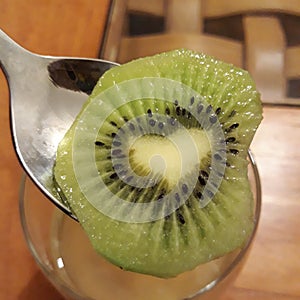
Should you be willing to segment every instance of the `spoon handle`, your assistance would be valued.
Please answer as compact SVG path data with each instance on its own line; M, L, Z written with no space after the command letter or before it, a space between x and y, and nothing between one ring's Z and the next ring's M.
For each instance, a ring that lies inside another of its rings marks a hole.
M0 29L0 66L4 69L6 77L7 76L12 76L14 72L22 71L20 69L20 65L24 64L24 56L31 55L32 55L31 52L30 52L23 48L17 43L8 36L5 32Z

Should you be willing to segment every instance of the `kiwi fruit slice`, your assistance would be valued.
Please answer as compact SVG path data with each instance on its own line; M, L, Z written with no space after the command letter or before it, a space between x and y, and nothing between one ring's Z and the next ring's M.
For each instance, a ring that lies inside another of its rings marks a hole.
M123 269L166 278L172 277L241 247L247 240L253 228L253 199L247 174L247 151L262 117L260 97L248 72L204 54L182 49L135 60L107 71L99 80L88 100L58 147L54 176L60 191L87 234L97 252L110 261Z

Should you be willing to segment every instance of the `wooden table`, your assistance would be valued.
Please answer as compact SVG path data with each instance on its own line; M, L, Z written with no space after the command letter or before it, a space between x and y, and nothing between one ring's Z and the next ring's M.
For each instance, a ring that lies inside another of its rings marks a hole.
M224 300L289 300L300 299L300 237L299 233L300 223L300 109L293 107L270 107L264 107L264 119L252 145L259 167L263 189L263 207L261 220L254 247L242 272ZM0 27L27 48L41 54L97 57L108 0L63 1L57 0L43 1L1 0ZM13 300L63 299L48 282L36 266L26 246L19 221L18 200L18 187L22 171L17 160L10 137L9 124L8 91L4 77L1 72L0 77L0 181L1 199L0 222L0 299Z

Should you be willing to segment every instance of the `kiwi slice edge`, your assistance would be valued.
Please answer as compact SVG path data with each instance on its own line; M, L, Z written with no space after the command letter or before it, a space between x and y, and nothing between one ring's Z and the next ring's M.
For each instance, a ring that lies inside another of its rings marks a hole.
M70 206L87 232L96 251L117 265L125 269L162 277L171 277L193 268L199 264L223 255L241 246L250 234L253 225L252 216L252 196L247 174L246 153L261 118L261 107L258 94L254 84L247 72L216 60L208 56L187 50L177 50L171 52L137 60L113 69L105 73L98 83L91 96L83 108L82 113L98 94L117 83L121 83L129 78L160 77L180 80L200 93L211 106L222 124L226 138L228 165L218 193L214 196L214 200L202 209L197 206L199 196L195 191L188 204L166 218L154 222L142 223L126 223L113 220L98 211L87 201L77 185L72 164L72 139L77 122L75 122L59 146L55 168L55 178ZM148 100L147 105L138 108L146 113L159 107L157 114L166 114L168 106L171 115L185 122L182 109L179 115L176 110L178 106L173 101L173 106L154 100ZM204 170L199 170L199 184L205 183L206 175ZM118 122L121 114L117 114L117 119L112 115L108 118L109 122ZM134 115L136 108L131 105L127 110ZM103 166L103 160L100 154L99 166ZM126 103L121 111L126 113Z

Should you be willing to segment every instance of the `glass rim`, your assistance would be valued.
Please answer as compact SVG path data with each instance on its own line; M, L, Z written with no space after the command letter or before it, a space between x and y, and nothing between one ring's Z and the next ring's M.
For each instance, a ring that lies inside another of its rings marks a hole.
M259 223L262 204L262 199L261 184L260 177L256 161L252 152L249 148L248 151L248 156L250 163L248 167L251 166L252 170L254 174L255 182L255 186L256 196L255 194L256 202L254 214L254 226L250 236L244 246L238 254L226 269L219 277L212 281L193 295L185 298L184 300L192 299L205 293L209 291L224 280L235 268L244 257L248 251L255 237L258 227Z
M31 235L28 229L26 214L25 209L25 197L26 179L30 179L26 173L23 173L20 186L19 193L19 212L22 230L24 235L24 237L30 252L36 263L42 272L45 276L54 286L59 288L59 292L63 290L68 294L68 297L72 297L74 299L78 299L78 293L73 292L60 278L53 276L52 272L49 268L43 261L37 251L32 240ZM92 300L92 299L85 297L80 299ZM53 204L53 208L58 208L51 202L49 202Z
M248 251L253 241L257 231L259 223L262 204L262 198L261 181L256 161L251 150L249 148L248 153L249 164L248 167L251 166L255 181L255 198L256 200L254 214L254 227L246 243L234 259L218 278L212 281L192 295L184 298L184 300L192 299L209 291L220 283L229 276L229 275L244 257ZM29 249L35 261L44 274L54 285L67 292L69 296L77 300L79 295L71 290L62 280L55 277L43 262L38 254L34 245L27 225L25 207L25 192L26 180L28 176L24 173L22 177L19 192L19 211L22 230ZM85 297L80 299L93 300L89 297ZM59 209L58 207L53 204L53 208ZM67 214L68 217L73 218Z

